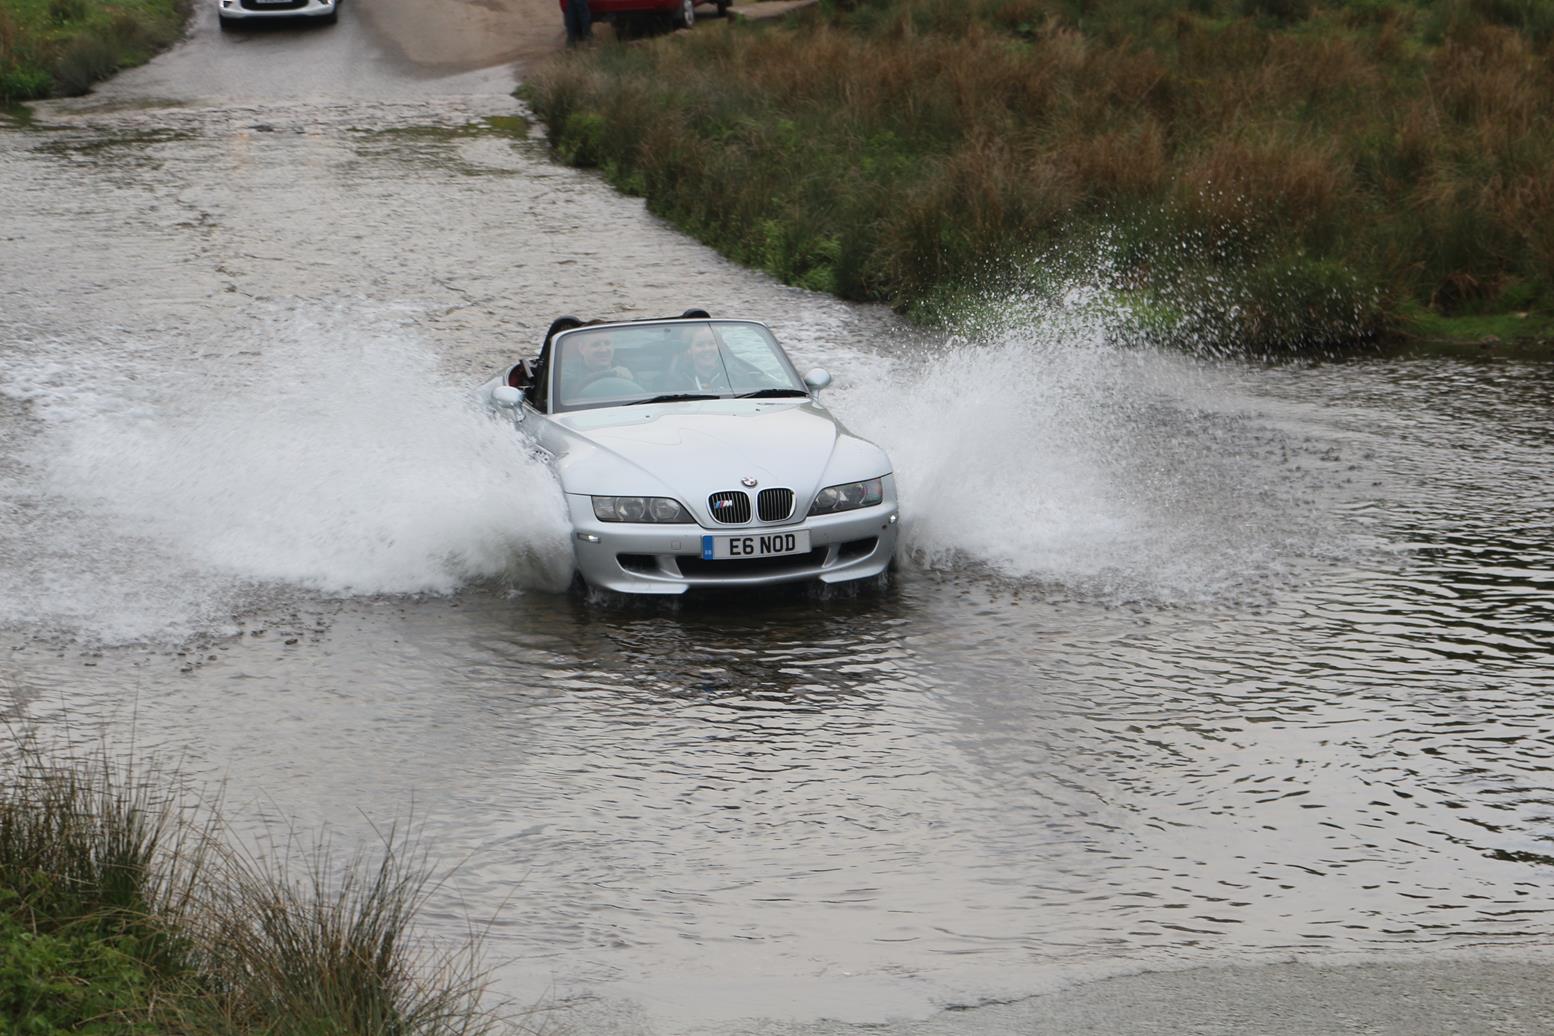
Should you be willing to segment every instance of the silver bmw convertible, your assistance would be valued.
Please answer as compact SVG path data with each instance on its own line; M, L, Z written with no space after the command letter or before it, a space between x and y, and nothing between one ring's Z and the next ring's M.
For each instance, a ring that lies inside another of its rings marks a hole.
M515 364L480 387L486 403L512 418L552 463L566 498L578 573L590 586L635 594L680 594L692 588L735 588L808 581L836 583L877 577L891 565L897 542L899 513L892 467L883 449L846 431L817 398L832 379L820 368L801 377L766 325L752 320L711 319L704 311L692 310L678 318L598 322L563 316L552 324L536 357Z

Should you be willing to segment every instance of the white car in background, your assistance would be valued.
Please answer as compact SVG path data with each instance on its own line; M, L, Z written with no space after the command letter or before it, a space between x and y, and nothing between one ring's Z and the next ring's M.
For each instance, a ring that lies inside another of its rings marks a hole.
M897 547L899 514L892 465L882 448L847 431L816 398L831 377L818 368L801 377L768 328L758 321L714 319L693 309L679 318L585 323L571 316L553 322L537 357L509 367L481 387L481 395L497 412L509 414L550 461L560 480L571 524L577 572L589 586L635 594L681 594L693 588L739 589L800 582L840 583L879 577L891 564Z
M340 0L217 0L219 24L223 30L238 28L241 24L278 19L310 19L333 25L337 20Z

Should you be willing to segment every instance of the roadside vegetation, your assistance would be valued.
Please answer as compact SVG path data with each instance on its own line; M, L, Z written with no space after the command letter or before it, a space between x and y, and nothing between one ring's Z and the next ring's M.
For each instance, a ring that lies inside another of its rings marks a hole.
M13 104L36 99L84 94L93 84L122 69L143 63L182 36L193 0L5 0L0 6L0 104Z
M532 73L523 90L562 161L601 169L612 184L731 257L792 283L858 300L882 301L927 322L961 318L973 300L1060 290L1085 276L1125 302L1136 326L1152 334L1255 349L1344 344L1391 332L1445 338L1554 338L1554 4L1541 0L829 0L772 24L715 24L626 46L605 42L559 55Z
M137 774L101 755L83 759L56 759L29 744L0 754L0 1032L215 1036L262 1033L277 1036L436 1036L493 1032L498 1022L478 1004L482 984L472 947L446 954L430 951L412 933L413 916L430 888L423 861L403 837L387 836L380 859L357 858L338 868L324 850L298 875L284 863L263 863L236 855L220 841L215 814L176 792L177 780L158 773Z

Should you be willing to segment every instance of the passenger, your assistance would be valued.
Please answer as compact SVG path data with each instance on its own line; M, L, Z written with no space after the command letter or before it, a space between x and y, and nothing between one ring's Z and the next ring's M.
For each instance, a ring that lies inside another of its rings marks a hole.
M690 341L685 351L676 361L679 390L690 392L722 393L730 391L730 385L717 340L711 328L702 326L692 329Z

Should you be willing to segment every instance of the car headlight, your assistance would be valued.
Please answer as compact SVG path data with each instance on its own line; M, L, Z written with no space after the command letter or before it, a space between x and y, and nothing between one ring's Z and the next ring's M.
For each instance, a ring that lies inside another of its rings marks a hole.
M595 516L599 521L633 523L689 523L694 520L682 505L671 498L592 496L592 505Z
M880 504L883 499L883 478L876 478L864 481L826 487L817 494L808 513L812 516L835 513Z

